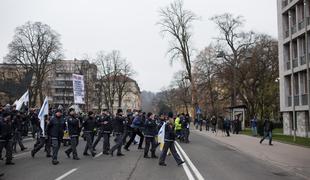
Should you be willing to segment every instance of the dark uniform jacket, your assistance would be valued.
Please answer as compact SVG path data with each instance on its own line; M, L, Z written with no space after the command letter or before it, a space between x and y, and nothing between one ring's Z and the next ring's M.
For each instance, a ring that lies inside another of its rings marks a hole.
M124 123L125 119L121 116L120 115L116 115L116 116L113 122L113 129L116 134L119 134L124 133Z
M65 122L63 118L62 117L58 117L54 116L49 123L48 126L47 130L48 130L49 135L53 138L63 138L65 126Z
M96 123L95 118L87 117L83 123L84 131L85 132L94 132L94 130L96 127Z
M145 127L144 134L145 132L145 137L154 137L156 136L158 132L157 129L157 125L155 120L147 119L145 122Z
M9 140L13 137L13 133L12 135L13 131L12 124L10 120L6 121L4 121L1 117L0 122L0 140Z
M23 121L22 123L23 120L21 115L16 115L15 117L14 115L13 124L13 128L15 132L21 132L22 130L22 125Z
M112 123L111 117L107 115L102 115L104 116L99 117L97 122L98 126L100 129L102 133L112 133L113 128Z
M79 136L80 132L79 121L80 120L73 116L68 116L67 120L68 126L69 135L72 136Z
M175 139L176 134L175 133L173 125L169 122L165 125L165 141L174 141Z

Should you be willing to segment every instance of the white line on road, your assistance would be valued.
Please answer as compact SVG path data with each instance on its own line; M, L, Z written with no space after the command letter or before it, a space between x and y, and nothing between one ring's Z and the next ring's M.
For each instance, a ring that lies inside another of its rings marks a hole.
M179 142L175 142L175 143L180 151L181 153L184 157L186 161L189 165L193 171L198 180L204 180L205 178L203 177L195 166L185 152L182 148L178 143Z
M101 151L99 154L98 152L97 156L96 154L94 158L97 158L103 154Z
M185 163L182 164L182 165L185 172L189 180L195 180L195 179L187 164ZM184 162L184 160L181 153L180 152L176 146L176 149L178 153L178 155L179 153L181 158Z
M76 168L74 169L73 169L64 174L56 179L54 180L62 180L63 179L77 170L77 168Z

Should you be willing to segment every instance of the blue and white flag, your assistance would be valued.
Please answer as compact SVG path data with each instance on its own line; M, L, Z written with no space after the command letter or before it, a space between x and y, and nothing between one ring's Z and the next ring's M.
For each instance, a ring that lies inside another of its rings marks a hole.
M160 143L160 150L162 150L164 144L165 132L166 121L161 127L158 133L158 143Z
M24 103L28 103L29 101L29 91L27 90L22 96L19 100L14 102L16 106L16 110L20 110L22 107Z
M48 115L49 111L48 99L46 96L45 99L41 108L39 112L38 117L40 120L40 126L42 130L42 134L44 138L45 135L44 120L44 116L47 115Z

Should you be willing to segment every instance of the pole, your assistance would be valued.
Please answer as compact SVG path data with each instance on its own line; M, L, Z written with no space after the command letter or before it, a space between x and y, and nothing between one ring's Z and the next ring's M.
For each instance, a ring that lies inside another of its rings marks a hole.
M293 116L293 140L296 141L296 129L295 124L296 124L295 105L295 100L294 93L295 95L294 88L294 73L293 60L293 56L292 39L292 20L291 11L289 11L289 23L290 45L290 60L291 76L291 90L292 88L291 94L292 92L291 96Z
M307 4L306 0L304 0L304 17L305 35L305 57L307 68L306 74L307 88L307 94L308 112L308 119L305 119L306 133L306 137L309 137L309 127L310 109L310 96L309 92L310 88L309 73L309 68L308 51L308 40L307 29L308 24L307 19Z

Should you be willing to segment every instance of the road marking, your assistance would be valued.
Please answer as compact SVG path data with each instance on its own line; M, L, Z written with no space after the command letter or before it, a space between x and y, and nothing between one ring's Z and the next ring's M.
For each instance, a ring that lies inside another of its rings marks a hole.
M95 155L94 159L95 158L97 158L103 154L101 151L99 154Z
M184 157L186 161L189 165L193 171L198 180L204 180L204 178L200 173L193 163L192 162L188 156L179 144L180 143L176 142L175 143L180 151L181 153Z
M29 154L28 150L27 152L25 152L13 155L15 157L24 156L22 155Z
M54 180L62 180L63 179L77 170L77 168L76 168L74 169L73 169L64 174L56 179Z
M195 180L194 175L193 177L192 173L189 168L187 164L185 163L183 163L182 166L189 180ZM179 155L180 153L180 158L184 161L183 157L178 148L176 146L176 151L177 151Z

